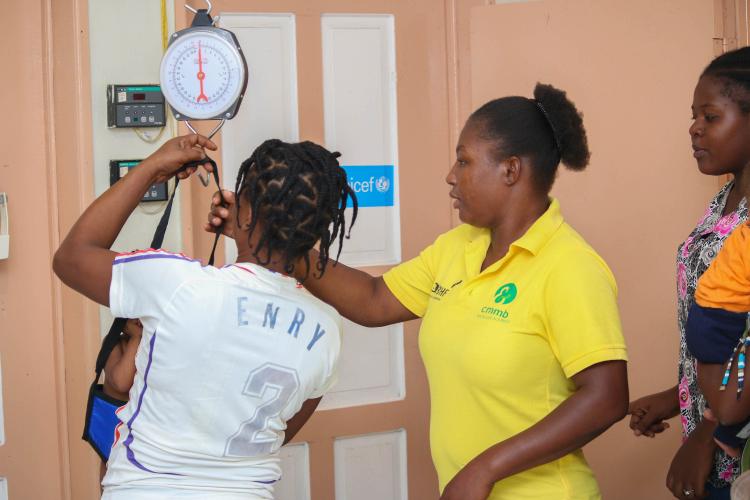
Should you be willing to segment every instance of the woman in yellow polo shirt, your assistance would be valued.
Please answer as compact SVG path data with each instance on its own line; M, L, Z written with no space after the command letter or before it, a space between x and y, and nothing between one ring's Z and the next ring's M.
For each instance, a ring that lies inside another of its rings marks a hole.
M573 170L582 170L588 163L589 153L581 116L563 92L546 85L536 85L533 98L508 97L490 101L472 114L460 135L456 161L446 179L463 224L442 235L415 258L378 277L338 264L317 279L312 272L304 284L312 293L336 307L343 316L366 326L380 326L422 317L419 344L429 380L431 400L430 446L444 500L599 499L598 486L580 448L626 414L628 399L625 349L616 302L616 283L609 269L597 254L563 219L557 201L548 197L560 161ZM207 229L229 216L229 210L214 206ZM301 261L295 272L306 277L307 267Z

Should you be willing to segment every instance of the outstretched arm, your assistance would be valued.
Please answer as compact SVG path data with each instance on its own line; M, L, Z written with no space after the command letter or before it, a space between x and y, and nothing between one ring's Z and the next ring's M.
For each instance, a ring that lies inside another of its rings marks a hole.
M304 285L312 294L336 308L341 315L363 326L374 327L392 324L418 318L414 314L401 304L386 285L382 277L374 277L367 273L336 262L335 265L328 265L323 276L318 278L312 274L304 281ZM314 250L310 252L310 261L315 262L318 257L318 252Z
M636 436L644 435L648 437L653 437L669 428L669 424L665 421L672 418L679 414L678 387L674 386L661 392L645 396L630 403L628 412L631 416L629 425Z
M312 269L303 284L313 295L336 308L341 315L354 322L369 327L383 326L418 318L418 317L402 305L390 291L381 277L375 277L365 272L352 268L340 263L329 263L323 276L319 278L315 277L314 264L318 258L318 251L312 250L309 255ZM213 233L216 227L223 226L223 232L227 237L234 238L233 230L234 224L223 224L228 220L236 220L236 212L235 193L226 190L222 192L227 203L222 207L222 201L217 192L213 197L211 210L208 215L208 221L203 228L207 231ZM298 279L305 278L306 267L301 259L295 270Z
M65 284L100 304L109 306L109 294L113 258L117 255L110 248L129 216L138 204L143 195L152 184L168 180L186 163L199 160L205 156L201 148L216 149L214 143L201 135L190 135L171 139L93 202L79 218L62 243L54 256L53 269ZM185 179L197 169L192 168L177 175ZM207 164L205 167L208 171L211 167Z

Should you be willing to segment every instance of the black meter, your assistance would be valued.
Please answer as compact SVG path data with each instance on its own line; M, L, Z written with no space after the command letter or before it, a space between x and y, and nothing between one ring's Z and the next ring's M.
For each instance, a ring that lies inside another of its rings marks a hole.
M107 86L107 119L109 128L132 127L164 127L166 123L165 110L165 99L159 84L124 85L112 84Z

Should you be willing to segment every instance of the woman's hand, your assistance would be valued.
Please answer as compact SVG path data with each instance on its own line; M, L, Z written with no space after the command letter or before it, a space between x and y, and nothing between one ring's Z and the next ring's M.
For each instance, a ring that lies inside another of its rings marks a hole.
M173 138L164 143L161 147L142 162L141 167L146 166L153 169L154 183L164 182L177 174L178 178L185 179L197 170L197 166L191 167L183 171L179 171L184 164L205 158L204 148L216 150L217 146L209 139L201 135L193 134ZM207 163L202 166L209 172L213 171L211 163Z
M439 500L486 500L491 492L494 485L494 480L490 477L489 468L484 466L478 457L460 470L446 486Z
M227 190L221 190L224 198L223 203L218 191L213 195L208 215L208 220L203 229L208 232L213 233L220 227L222 228L222 233L227 237L234 239L235 237L234 231L235 227L234 221L236 220L236 198L234 192Z
M696 427L674 456L667 476L666 485L675 497L684 500L693 500L707 497L705 489L706 482L712 467L716 446L713 440L713 434L716 424L704 419Z
M669 428L669 424L663 420L666 420L675 417L679 412L678 390L676 386L665 391L643 397L630 403L628 412L631 416L629 425L636 436L644 435L648 437L653 437L658 434Z

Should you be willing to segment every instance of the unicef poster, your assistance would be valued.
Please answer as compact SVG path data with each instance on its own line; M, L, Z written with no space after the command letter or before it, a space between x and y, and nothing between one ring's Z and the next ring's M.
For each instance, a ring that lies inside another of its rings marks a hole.
M394 169L393 165L365 165L349 166L345 165L342 167L346 170L349 184L356 194L358 202L359 208L376 207L393 207L394 203L393 186L393 177ZM352 205L350 200L348 206L350 209Z
M358 201L358 216L349 240L345 240L341 257L342 262L351 266L366 266L389 265L400 262L400 220L397 204L398 197L396 168L392 165L342 165L347 173L348 183L355 193ZM352 215L351 201L347 206L347 221Z
M392 265L401 262L401 244L399 202L399 176L395 53L393 16L375 15L330 15L322 18L325 146L330 150L341 152L340 163L346 171L349 184L357 196L359 211L350 239L345 240L340 260L346 265L358 267ZM347 215L351 216L351 206Z

